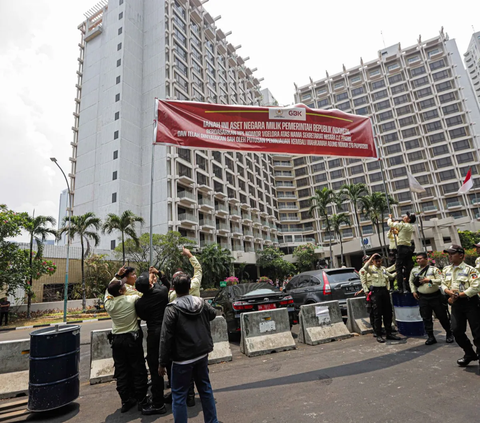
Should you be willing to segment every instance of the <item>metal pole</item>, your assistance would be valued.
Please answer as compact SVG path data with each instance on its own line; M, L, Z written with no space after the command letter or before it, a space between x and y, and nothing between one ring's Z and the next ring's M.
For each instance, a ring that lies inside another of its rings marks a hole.
M427 254L426 238L424 233L423 222L421 215L421 213L420 206L418 201L418 197L417 193L414 193L415 203L415 205L418 209L418 215L420 226L420 230L422 239L422 243L425 254L426 252Z
M69 262L69 257L70 237L71 215L72 211L71 196L71 192L67 177L55 158L51 158L50 160L55 163L62 173L64 177L66 184L67 184L68 198L69 199L67 212L68 218L67 245L66 264L65 278L64 293L64 306L63 321L66 322L67 320L68 291L68 284Z
M157 134L158 107L158 100L159 99L155 98L154 103L154 112L153 133L153 137L151 155L151 167L150 190L150 200L149 221L150 219L149 228L149 267L153 266L153 203L154 181L154 148L156 140Z

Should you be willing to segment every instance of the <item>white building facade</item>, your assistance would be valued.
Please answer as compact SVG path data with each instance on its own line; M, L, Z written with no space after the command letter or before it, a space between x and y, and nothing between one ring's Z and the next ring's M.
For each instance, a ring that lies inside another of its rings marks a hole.
M177 230L200 246L218 243L223 247L231 249L238 260L254 262L254 251L278 243L275 216L276 206L272 164L268 155L182 149L158 145L152 149L154 98L186 100L215 103L259 105L262 98L258 80L237 51L241 46L235 47L227 41L227 35L216 25L219 17L213 18L204 8L199 0L108 0L100 3L86 14L87 19L79 27L81 34L80 50L72 161L73 213L79 215L92 211L103 220L110 213L120 214L127 209L146 219L142 232L148 232L149 221L152 151L154 163L153 188L153 233L165 233L169 230ZM114 248L118 243L116 235L103 236L100 248Z
M464 60L466 69L472 85L473 90L478 102L480 103L480 32L477 32L472 35L467 51L464 55Z
M459 229L476 229L480 217L479 138L480 112L454 39L449 40L442 30L439 36L426 41L419 40L416 45L402 49L399 44L380 50L377 58L341 72L297 88L296 100L313 108L326 109L335 108L351 113L370 116L375 132L379 155L385 168L386 188L399 204L392 209L396 216L411 211L420 211L427 228L427 246L437 250L453 240L456 232L448 231L454 225ZM291 160L286 157L274 163L276 175L293 175L282 184L291 190L287 197L294 201L289 205L288 219L298 218L301 223L294 225L295 232L303 228L302 237L313 237L319 227L318 219L308 218L309 198L314 194L314 190L326 187L337 191L344 184L365 183L372 192L384 192L380 161L342 158L305 157ZM351 241L347 246L347 252L359 252L360 235L356 229L351 204L345 203L342 210L332 209L332 212L346 211L350 214L351 225L346 225L342 231L344 240ZM473 171L474 189L466 195L456 195L469 169ZM407 175L408 170L426 190L426 194L415 194L410 191ZM367 218L360 216L363 236L373 236L375 229ZM302 240L298 233L286 231L280 214L284 241ZM435 233L434 227L442 227L443 238ZM322 231L321 240L329 242L329 236ZM279 198L279 208L286 207Z

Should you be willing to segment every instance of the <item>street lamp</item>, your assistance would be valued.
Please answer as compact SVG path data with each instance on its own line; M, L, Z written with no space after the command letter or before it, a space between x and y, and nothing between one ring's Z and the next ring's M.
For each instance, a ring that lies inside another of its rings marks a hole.
M67 211L68 219L67 244L66 267L65 279L64 294L64 306L63 321L66 322L67 320L67 314L68 292L68 284L69 262L70 233L71 213L72 208L71 199L71 195L70 186L68 182L67 178L63 170L58 163L56 157L51 157L50 160L55 163L62 173L65 179L67 185L68 195L68 207Z

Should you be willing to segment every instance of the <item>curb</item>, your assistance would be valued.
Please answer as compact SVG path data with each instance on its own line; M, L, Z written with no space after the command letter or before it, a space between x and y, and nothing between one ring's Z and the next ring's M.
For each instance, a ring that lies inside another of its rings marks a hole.
M101 317L103 318L94 319L80 320L65 322L54 323L48 324L33 325L16 327L12 328L0 328L0 332L14 331L17 330L28 329L46 327L54 326L59 325L59 326L71 324L85 323L92 322L108 320L112 320L111 319L110 317Z

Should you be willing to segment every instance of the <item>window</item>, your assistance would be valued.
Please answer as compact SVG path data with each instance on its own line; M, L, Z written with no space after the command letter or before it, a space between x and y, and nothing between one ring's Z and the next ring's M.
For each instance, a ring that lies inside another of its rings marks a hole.
M418 105L421 110L436 106L435 100L432 98L431 98L419 102Z
M361 87L354 89L351 91L352 97L354 97L364 93L365 92L364 87Z
M381 74L380 68L375 69L371 70L369 74L371 78L372 77L375 76L380 75L380 72Z
M447 103L451 101L452 101L456 100L456 96L455 93L448 93L439 96L439 99L442 104Z
M118 102L120 99L120 95L118 92L115 96L115 102Z
M419 150L411 153L408 153L407 156L408 161L415 161L424 159L424 157L423 150Z
M381 180L382 180L382 175L379 171L378 173L374 173L369 175L370 182L377 182Z
M411 196L410 192L406 191L408 192L404 192L397 194L397 198L399 202L404 202L411 201Z
M357 107L361 105L366 104L368 101L367 97L365 96L353 100L353 103L355 107Z
M393 85L394 84L403 81L403 74L400 73L400 74L395 75L388 78L389 84ZM392 65L388 67L388 70L391 71L398 68L400 66L397 64L395 64L393 68L394 69L391 69Z
M411 166L411 171L413 174L420 173L426 171L426 167L425 163L420 163L412 165Z
M389 100L385 100L376 104L375 107L377 110L378 111L391 107L390 102Z
M118 35L121 35L123 31L123 27L119 27L121 28L118 28Z
M445 144L438 146L432 148L432 152L434 156L438 156L444 154L448 154L449 152L448 146Z
M348 109L350 109L350 104L348 101L337 105L337 108L340 110L344 111Z
M117 201L117 193L115 192L116 193L112 193L112 203L118 202Z
M437 168L442 168L450 166L452 166L452 161L450 157L446 157L444 158L438 159L435 161Z
M404 176L408 173L407 172L405 167L400 167L402 168L393 169L391 172L393 177L395 178L399 177Z
M114 120L118 120L119 118L119 112L116 112L114 116Z
M364 116L369 114L370 112L368 107L364 107L360 108L356 110L356 114Z
M119 5L122 5L124 1L125 0L119 0Z
M356 83L361 81L362 79L360 75L355 75L350 78L350 83Z
M416 140L413 140L405 142L405 147L408 151L409 150L420 147L420 141L418 139L414 139Z
M452 117L446 119L446 123L448 127L459 125L464 123L463 122L462 116L457 116L459 115Z
M350 168L350 174L353 175L361 173L363 173L363 166L361 165L357 165Z
M456 155L457 162L460 164L473 161L474 160L473 155L473 153L469 152L468 152L462 154Z
M460 109L459 104L452 104L441 108L445 116L446 115L447 115L460 111Z
M396 109L397 116L402 116L406 114L412 113L412 107L411 105L408 105L404 106L397 108Z
M443 132L441 133L435 134L428 137L429 143L432 144L433 144L445 141L445 136Z
M401 152L401 148L400 144L393 144L395 145L387 146L386 149L388 155L396 153Z
M122 48L122 43L121 42L117 44L117 51L121 50Z
M432 62L429 64L431 71L439 69L446 66L445 65L444 59L441 59L441 60L433 62Z
M352 182L353 184L366 183L366 179L365 176L360 176L358 177L352 178Z
M112 175L112 180L117 180L117 171L114 171Z
M393 119L393 114L391 110L385 112L377 114L378 121L381 122L386 120Z
M325 98L327 99L324 99L320 101L318 101L318 107L320 108L330 105L329 99Z
M329 169L336 168L336 167L340 167L341 165L340 159L333 159L335 160L330 160L328 163Z
M442 185L442 189L444 194L446 194L458 191L458 183L454 182L456 183L450 183Z
M337 170L330 172L330 178L333 179L343 178L345 177L343 169L339 169L341 170Z
M394 98L394 101L395 105L399 105L410 101L410 98L408 94L405 94Z
M118 150L115 150L113 153L113 160L119 159L118 158Z
M470 144L469 140L463 140L453 143L453 147L455 151L459 151L463 150L468 149L470 148Z
M454 179L456 179L456 176L454 170L447 170L445 171L439 172L438 175L440 181L444 181Z
M401 131L402 135L402 136L404 139L417 136L417 129L416 127L412 127Z
M380 88L385 87L385 81L383 80L378 80L380 81L372 82L372 85L371 83L372 90L375 90Z
M394 121L392 121L385 124L381 125L381 132L385 132L396 129L396 125Z
M315 173L319 171L321 171L325 169L325 163L323 162L319 162L321 163L317 163L313 165L312 166L312 172Z
M118 17L120 21L122 18L123 20L123 12L120 12Z
M415 92L417 98L422 98L427 96L432 95L432 90L430 87L426 87L426 88L421 89Z
M317 96L319 96L327 93L327 88L325 87L320 87L322 88L318 88L316 91Z
M420 75L426 73L426 70L424 66L419 66L421 67L414 68L410 70L411 77L415 77Z
M380 168L380 164L378 160L376 161L374 161L367 163L367 167L369 171L371 171L376 170Z
M432 75L434 80L434 81L438 81L442 79L444 79L450 76L450 74L448 70L443 70Z
M431 110L422 114L422 119L425 121L430 120L436 118L438 118L438 113L437 109L432 109L434 110Z
M114 250L116 247L116 242L115 240L111 240L111 247L110 245L111 250Z
M336 102L338 102L348 98L348 94L349 93L346 92L336 95Z
M388 97L388 93L387 90L382 90L380 91L372 94L372 96L374 101L384 98Z
M416 120L414 116L409 116L401 119L399 119L399 123L400 127L404 127L410 125L412 125L416 123Z
M429 83L428 77L426 76L425 76L418 79L412 81L412 84L414 88L416 88L420 87Z
M334 89L339 89L343 87L344 86L344 82L342 81L340 82L338 82L334 84Z
M392 87L391 88L392 95L395 95L402 92L407 91L407 87L406 84L402 84Z
M391 158L389 158L390 167L391 166L399 165L404 163L404 159L402 155L398 155L400 156L396 156Z
M120 67L121 65L121 59L118 59L117 62L117 67Z
M322 173L314 176L314 183L326 182L325 181L327 180L327 175L326 173Z
M118 139L119 135L119 131L115 131L114 134L114 139Z
M442 126L441 121L434 121L436 122L432 122L425 125L425 130L428 132L430 132L443 129L442 128Z
M405 180L395 181L394 183L395 187L397 190L404 189L409 187L408 179L403 179Z
M116 84L119 84L121 80L121 78L122 77L118 76L116 78Z
M467 134L466 130L463 126L462 128L459 128L452 130L449 131L450 137L452 139L461 138L459 137L466 136Z
M452 84L451 81L447 81L436 85L435 87L436 87L437 92L442 92L448 90L452 88Z
M383 137L384 138L384 142L387 143L393 142L398 140L398 134L399 133L396 132L388 134Z

